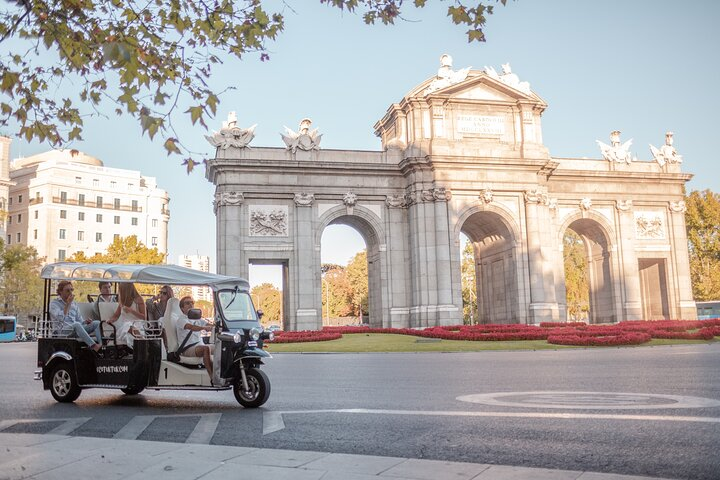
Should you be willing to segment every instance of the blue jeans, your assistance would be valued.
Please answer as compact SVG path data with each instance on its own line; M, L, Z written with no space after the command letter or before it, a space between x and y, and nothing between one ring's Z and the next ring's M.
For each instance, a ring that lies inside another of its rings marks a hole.
M66 325L63 328L61 333L71 336L75 336L85 343L91 348L95 343L88 333L95 332L96 339L98 344L102 345L102 333L100 327L100 321L95 320L88 324L76 322L70 326Z

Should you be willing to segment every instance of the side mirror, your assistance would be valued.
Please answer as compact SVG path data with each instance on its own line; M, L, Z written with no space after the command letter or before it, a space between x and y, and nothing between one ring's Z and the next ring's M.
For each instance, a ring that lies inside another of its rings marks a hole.
M187 313L188 319L194 320L197 320L202 318L202 313L201 309L193 308L188 310L188 315Z
M261 319L264 314L264 312L260 309L256 311L258 318Z

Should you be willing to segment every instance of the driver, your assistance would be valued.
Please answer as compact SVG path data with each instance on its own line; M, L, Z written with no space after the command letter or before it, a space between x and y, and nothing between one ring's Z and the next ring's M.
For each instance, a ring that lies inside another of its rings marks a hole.
M213 368L211 358L211 351L210 346L203 343L200 333L202 331L212 331L212 325L209 325L205 319L192 320L188 318L188 311L194 307L194 299L188 295L180 299L179 306L183 314L179 318L173 319L176 329L178 342L182 343L190 331L190 336L185 344L190 346L180 355L194 357L201 357L211 380L213 377Z

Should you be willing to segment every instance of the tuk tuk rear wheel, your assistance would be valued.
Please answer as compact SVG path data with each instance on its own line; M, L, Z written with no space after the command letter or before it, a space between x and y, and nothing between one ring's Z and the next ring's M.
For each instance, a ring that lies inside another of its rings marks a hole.
M52 371L50 388L52 396L59 402L64 403L74 402L80 395L81 389L78 384L72 364L64 362L54 367Z
M266 374L260 370L252 368L245 371L249 390L245 391L242 384L242 378L238 376L233 386L233 392L237 401L245 408L256 408L261 406L268 400L270 393L270 383Z

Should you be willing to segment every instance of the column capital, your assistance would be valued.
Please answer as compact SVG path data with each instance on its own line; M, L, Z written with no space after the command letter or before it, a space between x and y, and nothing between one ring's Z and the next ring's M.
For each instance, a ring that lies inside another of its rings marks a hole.
M219 207L232 206L238 206L244 203L244 197L243 193L234 191L229 191L225 192L216 192L214 197L213 206L213 210L216 215Z
M311 206L314 202L315 198L314 199L314 194L308 193L296 193L294 196L294 201L297 207L307 207Z

